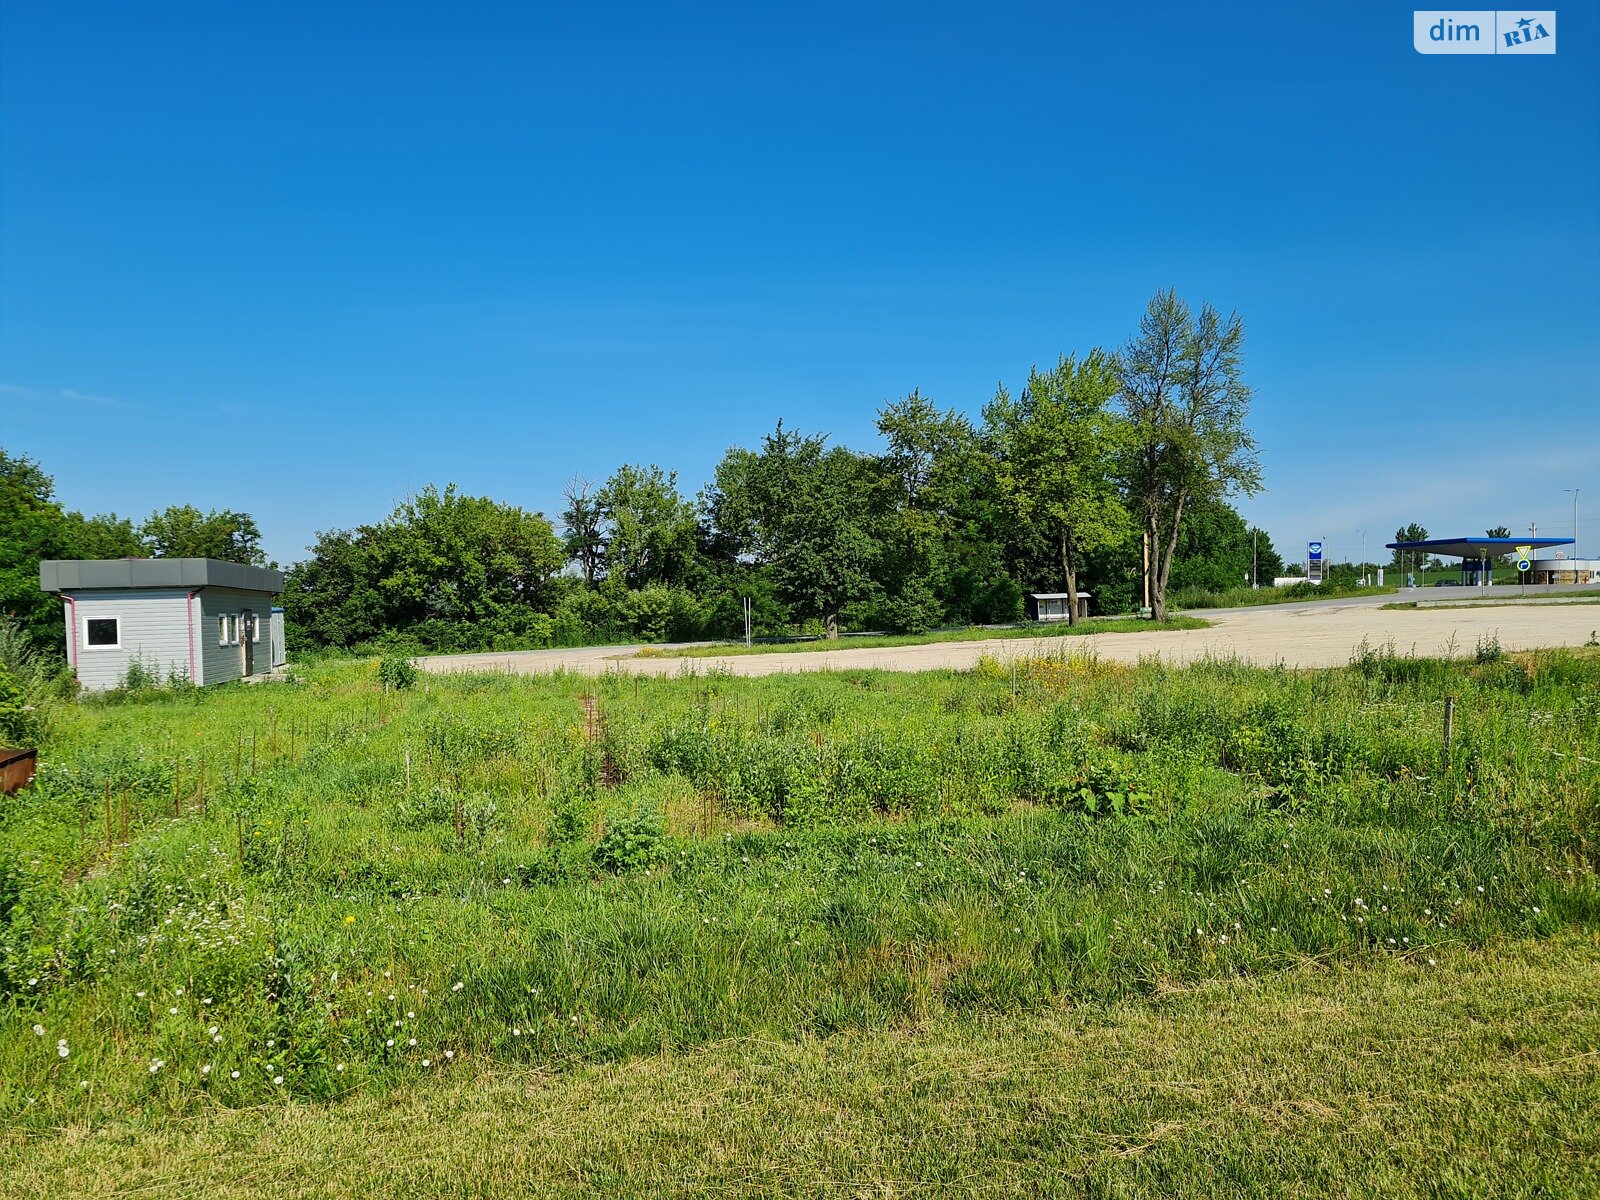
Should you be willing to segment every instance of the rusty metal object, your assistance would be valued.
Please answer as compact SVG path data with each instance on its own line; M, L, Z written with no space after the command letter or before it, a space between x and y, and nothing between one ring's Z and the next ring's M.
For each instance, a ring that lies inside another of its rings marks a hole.
M32 749L0 748L0 793L14 795L33 780L37 764L37 751Z

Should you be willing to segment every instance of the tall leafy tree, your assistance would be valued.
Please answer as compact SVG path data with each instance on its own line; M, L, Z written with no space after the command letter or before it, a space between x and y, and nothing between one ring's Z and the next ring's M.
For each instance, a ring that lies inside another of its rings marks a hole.
M1075 597L1085 557L1119 543L1126 538L1130 523L1111 466L1125 439L1125 427L1110 408L1119 388L1116 358L1096 348L1081 360L1064 356L1051 371L1033 370L1022 394L1014 401L1002 386L984 412L985 424L997 453L997 482L1022 522L1036 527L1048 538L1057 556L1066 591ZM1077 604L1069 604L1069 624L1078 622Z
M1398 528L1395 532L1394 541L1399 542L1407 542L1426 541L1429 537L1429 531L1417 522L1411 522ZM1395 569L1403 569L1402 554L1409 558L1414 557L1415 552L1395 550L1392 565Z
M73 557L85 559L106 559L141 556L147 551L137 529L130 519L118 517L115 513L88 516L79 512L68 512L67 519L69 532L68 538L73 548Z
M258 566L265 564L265 557L261 549L259 529L250 514L227 509L204 512L190 504L168 506L165 510L152 513L140 527L140 537L151 555L166 558L207 558Z
M67 515L55 498L53 480L34 460L22 455L13 456L0 447L0 610L18 620L35 647L54 649L62 644L62 618L59 600L39 590L39 564L42 559L74 558Z
M731 449L718 466L707 508L718 530L768 569L781 599L801 614L820 617L830 637L837 637L841 610L850 603L866 599L878 589L874 573L883 553L879 533L883 476L872 458L826 444L826 437L786 431L781 424L764 439L761 452Z
M878 413L877 428L887 445L878 462L885 476L886 515L879 578L887 597L884 614L889 627L914 632L949 617L989 619L983 592L1002 572L992 516L984 451L972 422L955 410L942 410L916 390L904 398L887 404Z
M603 531L601 506L588 480L574 476L563 489L563 498L566 506L561 515L563 526L563 547L567 557L577 563L587 586L594 587L603 572L605 560L605 539Z
M612 581L631 589L682 584L689 573L696 550L698 527L695 507L678 492L676 472L664 471L658 466L625 465L615 471L594 497L604 531L606 568Z
M1130 503L1139 515L1152 549L1151 589L1155 617L1165 619L1166 590L1185 512L1193 502L1260 490L1260 472L1254 440L1246 424L1252 394L1242 375L1243 325L1236 313L1223 317L1208 303L1196 314L1171 290L1159 292L1149 302L1138 332L1121 355L1120 399L1131 428L1131 443L1122 465Z

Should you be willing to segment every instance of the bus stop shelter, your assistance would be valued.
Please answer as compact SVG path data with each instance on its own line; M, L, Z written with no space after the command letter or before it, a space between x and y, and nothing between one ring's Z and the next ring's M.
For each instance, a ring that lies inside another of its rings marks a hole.
M1572 538L1507 537L1501 538L1483 536L1406 541L1386 544L1387 548L1402 553L1412 552L1429 557L1459 557L1462 561L1460 582L1464 585L1489 586L1492 582L1492 564L1501 557L1515 554L1519 548L1526 547L1531 552L1553 547L1574 545Z

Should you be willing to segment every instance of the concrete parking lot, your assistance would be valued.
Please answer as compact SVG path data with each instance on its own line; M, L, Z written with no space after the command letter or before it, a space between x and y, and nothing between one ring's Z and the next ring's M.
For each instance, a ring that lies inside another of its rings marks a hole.
M1374 647L1393 646L1397 653L1424 656L1473 653L1480 641L1495 639L1505 651L1586 644L1600 629L1600 604L1528 605L1400 610L1383 609L1384 599L1329 601L1225 611L1207 615L1213 627L1201 630L1112 633L1055 638L994 639L906 646L688 658L640 657L640 647L609 647L437 656L418 660L422 668L441 673L486 671L534 674L564 670L590 674L610 672L669 675L718 671L745 676L820 670L877 669L908 671L970 668L984 655L1001 660L1048 654L1088 654L1128 662L1154 657L1175 664L1207 658L1236 658L1260 665L1327 667L1347 664L1362 642Z

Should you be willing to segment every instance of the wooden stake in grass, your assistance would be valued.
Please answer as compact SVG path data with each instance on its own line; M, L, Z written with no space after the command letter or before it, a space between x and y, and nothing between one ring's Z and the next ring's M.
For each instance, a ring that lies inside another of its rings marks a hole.
M206 788L206 760L202 757L199 764L198 775L198 793L201 815L205 816L207 811Z
M104 819L106 847L108 855L113 851L113 817L111 795L111 784L108 778L104 786Z
M235 770L234 775L236 779L240 776L242 769L242 760L243 738L241 733L236 738Z
M129 815L129 790L125 787L120 794L120 841L125 844L129 841L130 820Z
M1448 773L1451 757L1451 744L1453 733L1454 706L1455 698L1451 696L1446 696L1444 704L1443 733L1443 769Z

